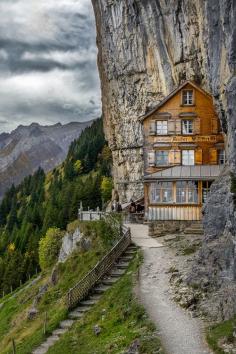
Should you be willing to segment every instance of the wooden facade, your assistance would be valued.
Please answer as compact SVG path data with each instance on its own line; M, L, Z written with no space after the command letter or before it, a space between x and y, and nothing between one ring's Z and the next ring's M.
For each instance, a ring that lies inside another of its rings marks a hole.
M219 175L220 169L213 169L209 167L225 164L224 139L219 120L214 109L212 97L206 92L192 82L187 81L163 100L154 110L142 118L144 136L145 196L145 206L148 219L155 220L200 220L202 207L211 183ZM176 169L175 166L191 166L191 169ZM168 169L167 178L163 180L162 171ZM199 174L197 166L205 166ZM196 178L189 177L190 173L196 174Z

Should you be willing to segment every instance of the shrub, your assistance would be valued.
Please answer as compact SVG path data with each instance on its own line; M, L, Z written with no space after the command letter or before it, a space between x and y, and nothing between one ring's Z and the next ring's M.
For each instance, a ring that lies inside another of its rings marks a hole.
M52 266L55 262L58 256L62 242L63 233L60 229L56 228L49 228L45 236L40 240L39 245L39 261L41 269L44 270Z
M106 202L110 200L112 196L113 183L112 178L108 177L103 177L101 185L102 196L105 203Z

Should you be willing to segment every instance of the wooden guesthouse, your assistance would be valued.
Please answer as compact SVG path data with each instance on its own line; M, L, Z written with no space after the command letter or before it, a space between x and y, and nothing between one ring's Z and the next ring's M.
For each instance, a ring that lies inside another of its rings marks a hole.
M187 81L169 95L151 112L140 118L143 124L144 138L144 160L145 170L144 183L146 216L148 220L202 220L202 206L207 197L212 182L216 179L225 163L224 137L222 133L219 120L214 109L212 97L194 83Z

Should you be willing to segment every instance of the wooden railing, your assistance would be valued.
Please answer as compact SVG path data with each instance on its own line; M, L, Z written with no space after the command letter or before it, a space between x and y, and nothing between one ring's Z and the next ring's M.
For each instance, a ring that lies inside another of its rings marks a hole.
M68 309L73 309L79 302L83 300L104 275L110 271L113 265L119 258L129 246L131 242L131 233L129 228L122 226L120 229L121 233L121 237L117 243L110 251L107 255L106 254L87 275L67 293L66 300L66 304Z

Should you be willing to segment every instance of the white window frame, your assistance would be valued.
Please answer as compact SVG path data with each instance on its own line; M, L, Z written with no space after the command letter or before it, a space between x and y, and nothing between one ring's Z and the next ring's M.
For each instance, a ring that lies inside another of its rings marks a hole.
M193 119L182 119L181 123L182 133L184 135L193 135L194 129L194 124ZM184 125L187 123L187 126Z
M182 150L182 165L185 166L194 166L195 164L195 150Z
M156 134L159 135L167 135L168 133L168 121L166 120L157 120L156 123Z
M194 104L194 90L188 89L190 90L183 90L182 93L182 104L185 106L190 106ZM190 94L191 92L191 96Z

